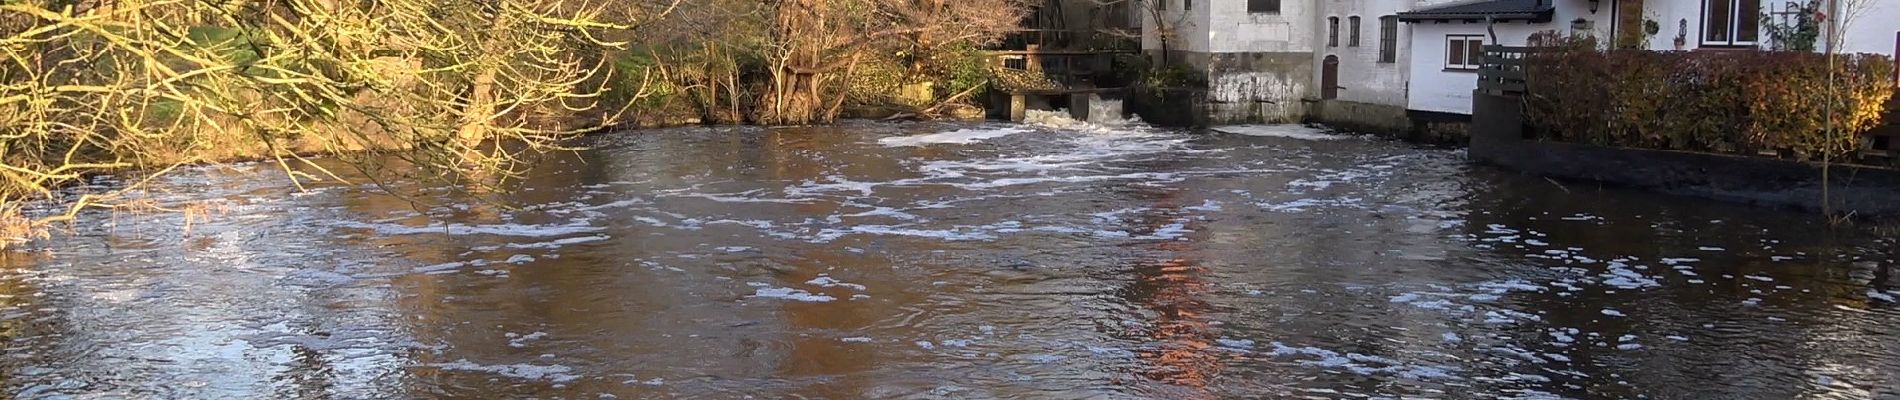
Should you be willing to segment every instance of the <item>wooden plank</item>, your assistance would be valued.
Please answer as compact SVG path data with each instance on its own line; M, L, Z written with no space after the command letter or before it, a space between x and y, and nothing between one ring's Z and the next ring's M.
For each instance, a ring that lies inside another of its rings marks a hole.
M1504 92L1521 93L1525 91L1525 84L1521 82L1501 82L1486 80L1480 80L1478 87L1480 89L1494 91Z
M1506 80L1517 81L1521 81L1525 79L1525 74L1521 71L1502 71L1494 70L1492 71L1481 71L1480 76L1485 78Z

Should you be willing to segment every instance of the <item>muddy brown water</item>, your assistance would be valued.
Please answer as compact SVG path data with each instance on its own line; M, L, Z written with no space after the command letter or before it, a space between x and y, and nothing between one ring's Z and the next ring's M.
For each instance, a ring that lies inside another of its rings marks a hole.
M149 195L162 204L209 203L219 212L211 218L166 214L90 214L88 224L6 258L0 277L0 380L16 398L1166 398L1900 398L1900 311L1894 241L1860 228L1832 229L1812 215L1543 180L1465 164L1460 153L1297 127L1264 127L1236 135L1059 122L1043 125L854 123L818 129L689 128L602 135L584 142L590 149L546 162L496 202L475 201L447 189L392 182L414 198L387 197L365 183L319 183L300 193L264 165L189 171L170 178Z

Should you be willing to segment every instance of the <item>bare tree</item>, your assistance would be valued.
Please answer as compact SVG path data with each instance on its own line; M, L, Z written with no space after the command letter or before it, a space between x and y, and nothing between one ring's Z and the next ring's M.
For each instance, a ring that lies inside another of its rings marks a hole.
M763 52L770 76L769 89L761 101L759 121L766 124L809 124L834 120L844 99L841 76L851 74L868 50L928 49L947 43L966 41L986 42L1015 27L1025 9L1020 0L766 0L773 15L768 40Z
M649 8L623 7L620 20L606 18L608 7L590 0L390 0L374 2L299 0L231 4L182 0L124 1L83 0L63 3L9 2L0 5L0 218L22 230L0 233L0 239L13 239L44 225L73 219L82 209L122 207L114 200L181 165L257 156L275 162L294 184L317 178L342 179L305 155L366 152L403 159L427 176L450 180L469 175L508 177L523 154L559 149L558 142L585 127L559 123L553 115L588 106L600 92L579 86L601 69L582 49L621 47L625 43L600 39L605 32L632 30L641 20L665 15ZM50 215L26 216L22 201L62 198L62 187L92 174L143 171L132 183L104 193L78 193L64 210Z
M1185 12L1169 12L1166 5L1169 0L1143 0L1145 6L1141 7L1150 23L1142 29L1144 34L1153 35L1159 45L1161 64L1166 65L1170 64L1171 53L1180 37L1180 33L1183 28L1191 26L1192 23Z

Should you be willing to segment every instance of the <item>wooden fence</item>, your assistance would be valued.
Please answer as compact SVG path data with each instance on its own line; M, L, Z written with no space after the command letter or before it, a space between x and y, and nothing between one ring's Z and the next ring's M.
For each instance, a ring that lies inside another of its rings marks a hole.
M1495 95L1523 95L1526 90L1525 77L1525 66L1527 54L1537 52L1538 48L1494 45L1485 45L1483 49L1483 57L1480 65L1479 74L1478 90Z

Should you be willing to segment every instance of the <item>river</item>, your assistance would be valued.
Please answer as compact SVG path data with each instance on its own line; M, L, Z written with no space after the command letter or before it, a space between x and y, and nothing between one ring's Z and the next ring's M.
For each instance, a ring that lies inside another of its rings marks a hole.
M96 213L27 250L6 254L0 276L0 334L7 344L0 371L6 393L17 398L1450 398L1900 398L1900 294L1893 237L1866 227L1833 228L1814 215L1539 179L1467 164L1459 152L1288 125L1195 134L1117 123L1088 124L1042 116L1040 124L869 123L807 128L695 127L598 135L581 142L587 149L549 159L498 193L387 180L392 197L364 178L317 182L300 192L268 164L193 169L168 177L140 198L193 212Z

